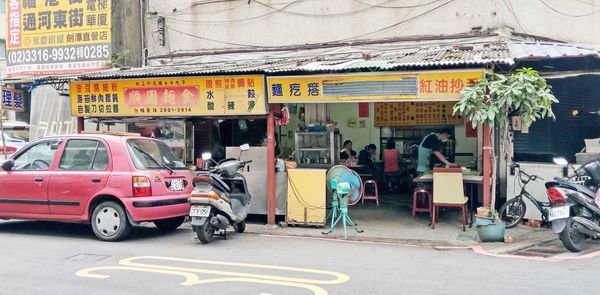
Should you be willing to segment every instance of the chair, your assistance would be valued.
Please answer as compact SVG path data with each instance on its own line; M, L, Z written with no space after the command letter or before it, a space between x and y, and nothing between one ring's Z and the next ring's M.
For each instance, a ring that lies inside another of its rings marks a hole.
M432 229L435 229L436 220L440 207L458 207L462 209L463 225L463 230L464 232L467 221L467 214L468 198L465 196L463 182L463 177L461 168L435 168L433 171L433 198Z
M375 200L378 207L379 205L379 198L378 189L376 181L372 180L368 180L364 182L363 187L363 195L361 203L363 205L365 200ZM373 194L371 195L367 195L367 191L368 185L372 185L373 187Z
M432 215L432 198L431 193L428 189L422 188L415 188L413 196L413 200L412 215L414 217L416 216L416 212L428 212ZM426 207L420 207L416 206L420 203L422 203L426 204Z

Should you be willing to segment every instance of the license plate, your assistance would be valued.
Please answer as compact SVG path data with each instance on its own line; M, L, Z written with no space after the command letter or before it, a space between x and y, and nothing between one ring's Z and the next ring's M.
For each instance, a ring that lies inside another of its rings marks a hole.
M176 180L171 180L171 184L170 187L171 191L182 191L184 188L184 184L183 180L179 179L174 179Z
M570 215L570 207L568 206L561 206L563 207L558 207L550 208L548 212L548 217L549 221L555 220L558 219L568 218Z
M208 217L210 213L210 206L192 206L190 210L190 214L188 214L192 217Z

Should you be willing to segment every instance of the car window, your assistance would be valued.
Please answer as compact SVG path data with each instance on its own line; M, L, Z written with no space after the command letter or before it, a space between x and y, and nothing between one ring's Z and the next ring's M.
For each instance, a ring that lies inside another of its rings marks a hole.
M135 166L139 169L161 169L165 166L171 169L186 169L185 164L175 156L171 148L161 141L139 138L141 139L134 139L128 140L128 147Z
M105 170L108 166L108 156L106 148L102 143L96 140L84 140L76 139L74 140L69 140L66 145L60 162L59 167L62 170Z
M15 158L15 164L12 170L49 170L57 150L60 144L60 140L47 140L36 144Z

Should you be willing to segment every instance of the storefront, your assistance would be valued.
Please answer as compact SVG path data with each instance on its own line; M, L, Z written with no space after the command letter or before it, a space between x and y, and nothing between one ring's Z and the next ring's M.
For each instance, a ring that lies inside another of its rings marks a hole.
M107 130L137 133L143 136L162 139L171 147L179 158L190 166L197 165L203 152L212 152L216 161L229 157L238 157L237 146L247 143L252 147L244 156L244 160L254 160L248 167L247 176L251 193L257 197L251 213L266 214L267 149L266 144L267 119L268 115L263 75L230 75L232 76L171 77L74 81L70 83L71 109L72 116L79 118L78 129ZM286 181L285 173L275 177L284 185ZM283 190L279 195L286 195ZM281 209L285 204L278 204Z
M400 185L398 190L387 192L394 194L410 194L417 161L413 145L418 145L425 136L443 129L452 129L452 138L445 145L443 152L448 160L470 170L474 174L481 175L483 165L482 132L472 128L462 117L453 115L453 106L461 97L461 91L484 76L482 69L430 71L283 76L267 76L268 99L270 104L280 104L289 110L289 125L279 126L277 132L282 153L280 157L297 162L299 169L328 169L335 165L344 164L355 170L364 178L377 180L382 193L387 189L381 173L384 165L382 155L388 141L392 140L400 153L399 162L400 171L397 181ZM368 145L373 144L377 147L373 157L376 173L365 172L364 165L340 159L340 152L346 139L352 141L357 156Z

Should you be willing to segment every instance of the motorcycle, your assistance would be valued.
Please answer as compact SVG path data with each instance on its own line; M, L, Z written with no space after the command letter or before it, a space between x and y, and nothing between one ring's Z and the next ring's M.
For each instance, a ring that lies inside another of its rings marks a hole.
M552 229L554 233L559 235L560 239L565 247L572 252L581 252L585 247L586 239L591 238L595 239L600 238L600 197L598 187L600 184L600 160L595 160L584 164L576 170L574 174L568 176L568 179L558 178L545 184L548 196L552 205L548 212L548 218L552 223ZM568 162L563 158L556 158L554 163L564 165L568 170ZM584 177L588 179L582 184L574 183L571 179Z
M215 167L204 173L200 173L193 178L194 189L189 198L189 202L191 206L189 215L191 220L192 228L196 233L199 240L204 244L211 242L213 240L216 230L222 230L226 240L226 228L232 226L236 232L241 233L245 231L245 220L247 216L250 205L251 199L247 186L246 179L239 171L252 161L240 161L243 152L249 150L249 145L245 144L240 147L240 154L237 158L229 158L219 161ZM203 161L212 161L212 157L210 153L206 153L202 155Z

